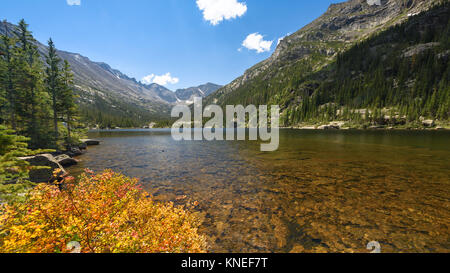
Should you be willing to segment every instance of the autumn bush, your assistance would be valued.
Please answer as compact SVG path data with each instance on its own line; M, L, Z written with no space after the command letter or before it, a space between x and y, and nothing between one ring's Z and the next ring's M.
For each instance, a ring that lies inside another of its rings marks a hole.
M176 207L171 203L166 204L154 202L149 194L142 190L138 185L138 181L108 170L96 175L89 171L82 175L77 183L73 177L66 178L62 191L59 186L43 184L38 186L30 192L26 202L12 205L3 205L0 214L0 252L12 253L48 253L71 252L67 245L72 242L79 242L81 253L188 253L205 252L205 238L198 233L197 228L199 224L194 214L180 207Z

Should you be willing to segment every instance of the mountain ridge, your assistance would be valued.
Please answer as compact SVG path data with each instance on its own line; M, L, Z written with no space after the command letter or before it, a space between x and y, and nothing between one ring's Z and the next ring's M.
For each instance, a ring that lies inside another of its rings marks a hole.
M83 55L62 50L57 50L57 53L61 59L68 61L74 74L74 85L79 96L82 111L89 112L90 119L94 115L99 116L101 115L97 108L114 116L126 116L130 119L143 120L138 123L148 123L151 121L160 119L165 120L170 119L170 108L177 103L187 103L183 100L178 98L175 92L155 83L149 84L144 84L103 62L94 61ZM38 51L44 64L47 51L47 46L43 44L39 41L35 40ZM14 24L6 22L9 31L8 35L14 35L18 27ZM6 31L4 21L0 21L0 35L4 35ZM185 88L187 90L195 87Z
M267 59L246 70L244 74L223 87L210 97L209 101L221 104L226 103L228 94L232 93L247 84L251 84L252 80L264 73L265 79L272 78L283 68L301 61L308 62L309 70L304 72L310 73L321 68L333 60L339 52L343 52L360 40L364 39L383 28L387 28L404 21L411 15L427 9L440 0L411 0L407 1L397 0L379 0L380 5L374 4L378 1L352 0L344 2L330 5L325 13L293 34L287 36L281 40L273 54Z
M339 124L348 123L373 126L389 124L407 126L415 126L426 119L442 119L444 123L450 117L450 95L448 79L450 71L448 64L449 40L448 1L412 1L386 0L370 5L365 1L353 0L330 6L326 13L292 35L282 40L274 53L271 57L247 70L243 75L207 98L207 103L216 103L220 105L247 104L271 104L280 105L283 126L289 126L301 124L321 124L332 121L346 121Z
M200 97L204 98L215 92L220 88L223 86L215 84L214 83L208 82L208 83L193 87L181 89L176 90L175 93L177 97L180 101L184 101L188 103L192 103L194 97Z

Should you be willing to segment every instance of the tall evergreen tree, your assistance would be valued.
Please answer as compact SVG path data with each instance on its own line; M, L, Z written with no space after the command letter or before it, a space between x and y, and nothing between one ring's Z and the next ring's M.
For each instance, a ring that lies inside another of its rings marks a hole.
M6 109L6 107L8 103L6 93L5 82L7 70L7 68L4 56L5 57L6 54L3 50L3 46L1 46L0 49L0 124L2 124L6 122L4 116ZM0 40L1 42L3 39Z
M2 51L2 59L4 63L5 70L2 79L2 84L5 91L5 95L7 103L5 111L9 114L9 123L14 130L17 128L16 115L16 93L14 80L15 70L14 56L15 54L15 39L10 36L10 32L7 21L5 19L3 22L5 29L5 35L2 36L1 53Z
M68 132L68 141L71 142L71 137L72 127L74 123L74 120L77 110L75 102L75 96L73 90L73 74L71 70L69 62L66 60L64 60L63 68L61 72L61 110L63 115L63 119L66 124Z
M53 118L54 140L54 146L57 147L58 137L59 139L58 124L58 115L60 111L59 103L60 91L60 70L59 65L61 60L58 56L54 43L51 38L48 42L48 54L46 57L46 61L48 66L46 70L46 83L47 91L50 95L52 102Z
M33 152L27 148L27 143L28 139L22 136L17 136L13 130L9 130L4 126L0 124L0 200L13 200L17 198L17 194L22 192L25 189L30 186L30 182L27 181L30 167L28 163L24 160L21 160L20 157L28 156L33 154Z
M35 147L35 146L39 145L35 142L40 139L38 138L39 130L39 122L37 119L39 103L42 101L42 97L40 93L39 86L41 79L41 72L43 68L39 56L35 42L28 28L28 23L27 25L23 19L19 22L17 34L18 40L20 65L23 67L18 74L18 80L22 89L21 107L24 118L25 127L24 134L29 137L31 137L31 146Z

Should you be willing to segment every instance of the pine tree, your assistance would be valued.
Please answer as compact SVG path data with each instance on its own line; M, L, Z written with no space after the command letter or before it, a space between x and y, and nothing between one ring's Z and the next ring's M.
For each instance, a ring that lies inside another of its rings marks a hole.
M0 124L2 124L6 122L5 118L4 117L6 111L6 107L8 103L7 98L7 96L5 80L7 77L7 68L4 56L6 55L0 46Z
M5 92L6 101L7 101L5 112L9 113L9 122L14 130L17 128L16 115L16 93L14 80L15 68L14 57L15 59L15 39L10 37L10 33L7 21L6 20L3 22L5 29L5 35L2 36L2 42L1 46L2 58L4 62L5 69L4 74L2 78L2 84L4 88Z
M21 94L22 94L20 102L25 125L24 135L31 137L31 146L35 147L38 146L37 140L41 138L39 135L39 122L37 118L40 100L42 100L40 89L41 77L41 72L43 69L35 43L36 42L33 38L30 31L28 30L28 26L23 19L19 23L18 31L16 34L18 38L19 56L21 68L17 76L22 90Z
M68 142L71 142L71 134L75 116L77 112L75 101L75 96L73 90L73 73L71 72L70 65L67 60L64 60L64 64L61 73L61 111L63 115L64 120L67 125L68 135Z
M59 65L61 61L57 54L55 46L51 38L48 42L48 54L46 57L46 61L48 66L46 70L46 83L47 91L51 98L52 102L53 118L54 140L54 147L57 148L58 144L57 144L59 136L58 127L58 117L60 110L59 104L60 92L60 70Z
M27 143L28 139L22 136L15 135L13 130L9 130L4 126L0 124L0 201L6 201L15 200L20 192L27 188L30 184L28 180L29 165L25 160L21 160L20 157L24 157L33 154L33 152L27 148Z

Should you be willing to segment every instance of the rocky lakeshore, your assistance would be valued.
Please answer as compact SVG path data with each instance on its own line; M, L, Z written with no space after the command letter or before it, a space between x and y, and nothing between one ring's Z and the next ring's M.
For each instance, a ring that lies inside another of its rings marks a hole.
M29 178L31 182L36 183L40 183L55 182L51 180L57 180L62 177L63 177L69 174L64 168L78 164L78 160L73 157L82 155L86 152L89 146L93 146L100 145L100 141L96 140L88 139L82 139L80 144L69 148L64 152L58 152L45 154L41 154L33 156L21 158L23 160L27 161L30 165L34 167L46 167L44 168L39 168L31 170L29 174ZM56 178L54 175L56 170L60 170Z
M404 130L449 130L450 126L447 124L442 124L438 121L432 120L421 120L421 123L408 124L404 123L392 125L393 124L369 124L371 123L363 124L353 124L343 121L335 121L325 124L321 123L315 124L300 124L295 126L287 127L283 127L286 129L312 130L348 130L352 129L365 130L393 130L397 129Z

